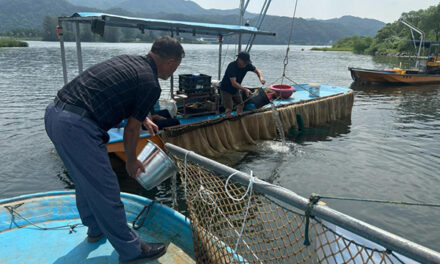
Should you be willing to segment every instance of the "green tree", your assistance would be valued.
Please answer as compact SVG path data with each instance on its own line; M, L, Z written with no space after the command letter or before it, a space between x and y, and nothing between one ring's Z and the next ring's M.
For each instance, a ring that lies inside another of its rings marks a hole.
M355 38L353 42L353 52L359 54L363 54L370 46L373 41L373 38L369 37L357 37L359 38Z
M49 16L46 16L43 21L42 38L43 40L48 41L56 41L57 39L57 34L56 29L58 22L57 24L57 19Z
M106 26L105 29L104 33L103 40L107 42L119 42L121 37L120 29L115 27L110 27Z

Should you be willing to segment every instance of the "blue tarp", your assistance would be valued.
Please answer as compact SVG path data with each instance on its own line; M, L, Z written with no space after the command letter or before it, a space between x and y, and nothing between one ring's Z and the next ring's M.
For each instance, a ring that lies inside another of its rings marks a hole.
M63 21L69 21L90 22L94 20L99 20L105 22L106 25L113 26L137 28L148 30L158 30L198 34L213 35L225 35L233 33L243 33L263 35L270 35L275 36L275 33L260 31L255 27L219 24L203 23L182 21L166 20L134 17L120 16L111 14L90 12L79 12L74 14L70 17L59 17Z

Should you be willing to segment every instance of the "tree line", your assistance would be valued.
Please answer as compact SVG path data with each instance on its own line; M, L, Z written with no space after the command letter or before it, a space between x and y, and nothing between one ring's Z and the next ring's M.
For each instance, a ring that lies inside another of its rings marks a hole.
M411 30L405 25L398 21L393 22L395 23L390 23L378 31L374 37L362 37L356 36L343 38L334 43L332 48L336 49L345 48L351 49L354 53L375 55L376 54L415 54L414 45L412 38ZM406 21L415 26L424 32L424 41L428 42L431 41L440 42L440 3L436 6L432 6L428 9L408 12L401 15L401 19ZM430 55L433 50L424 49L424 55ZM418 33L414 33L417 42L420 35Z
M136 29L110 27L106 27L103 36L92 33L90 24L80 24L80 40L86 42L132 42L136 41L147 42L152 42L157 37L157 33L151 31L145 30L144 33ZM9 30L1 33L0 36L27 39L40 39L44 41L58 41L57 31L58 21L57 17L46 16L43 21L41 30L35 29L25 29L21 28ZM63 23L63 35L64 41L75 41L75 29L73 23Z

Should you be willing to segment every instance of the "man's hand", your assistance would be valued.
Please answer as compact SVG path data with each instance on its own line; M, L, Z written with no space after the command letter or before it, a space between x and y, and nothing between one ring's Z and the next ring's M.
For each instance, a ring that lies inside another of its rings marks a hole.
M263 78L260 78L260 81L263 86L266 82Z
M142 163L138 160L136 159L132 159L134 160L127 160L126 165L126 170L130 177L136 179L136 178L140 172L145 172L145 170Z
M157 125L152 122L154 121L152 121L147 117L144 121L143 123L144 127L148 130L151 136L155 136L158 132L159 130Z
M244 88L244 91L247 97L249 97L251 93L251 90L246 88Z

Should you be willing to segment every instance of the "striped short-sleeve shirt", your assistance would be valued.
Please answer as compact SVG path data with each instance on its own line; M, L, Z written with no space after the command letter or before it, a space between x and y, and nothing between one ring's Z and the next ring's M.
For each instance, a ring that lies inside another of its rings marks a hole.
M63 102L83 108L91 113L95 120L102 129L107 130L119 124L122 120L131 116L142 122L147 116L160 96L161 90L158 80L157 73L157 68L155 63L151 56L143 56L121 55L90 67L66 85L58 92L58 96Z

